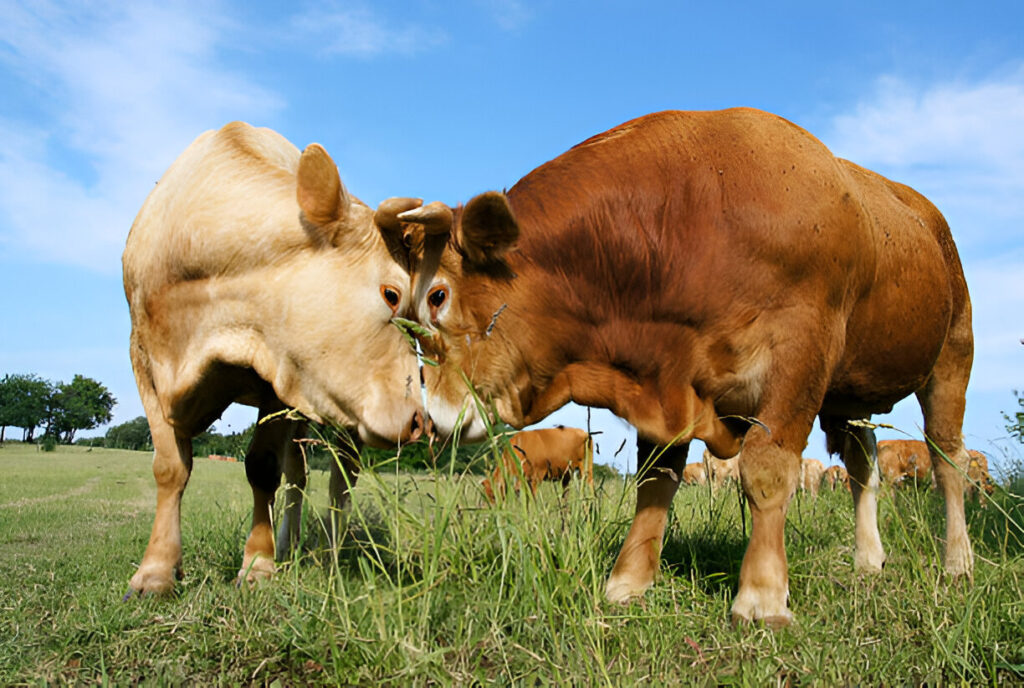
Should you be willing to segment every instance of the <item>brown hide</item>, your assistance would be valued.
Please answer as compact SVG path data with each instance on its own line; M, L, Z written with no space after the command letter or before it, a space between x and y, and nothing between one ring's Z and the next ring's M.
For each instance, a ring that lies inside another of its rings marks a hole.
M593 465L592 442L587 432L580 428L558 427L517 432L509 440L510 447L503 451L501 464L495 470L491 479L483 480L483 487L489 500L495 501L495 493L503 495L505 491L505 478L509 478L518 490L519 474L526 481L532 493L536 494L539 484L546 480L561 481L564 489L568 489L569 481L574 473L586 480L589 485L593 486Z
M236 122L200 135L170 167L147 198L130 231L123 257L124 285L132 323L130 354L139 390L152 432L158 509L148 549L131 586L139 592L166 592L181 574L180 499L192 467L191 438L208 428L232 401L259 406L261 417L292 406L309 418L357 428L360 437L378 444L409 436L420 408L415 357L390 318L410 303L410 282L404 255L395 248L400 237L383 235L374 222L374 212L344 190L332 159L315 143L302 153L277 133ZM245 463L254 496L253 528L247 543L241 576L253 577L273 570L274 542L269 516L282 470L304 476L304 465L294 443L302 424L283 420L258 426ZM343 501L345 481L333 477L335 503Z
M931 481L932 462L927 444L923 441L917 440L883 440L878 443L878 464L881 477L885 482L895 485L905 480L912 480L920 482Z
M774 398L800 401L807 419L816 411L852 418L883 411L924 384L943 345L954 311L961 320L969 303L959 263L942 216L916 192L831 155L816 139L788 122L765 113L744 109L705 113L665 112L635 120L591 139L530 173L506 194L519 231L517 246L500 261L473 263L458 253L456 241L467 234L457 209L454 235L435 270L436 256L426 256L418 266L419 293L448 285L451 294L440 313L419 305L419 319L436 325L440 335L433 344L446 361L440 376L428 375L432 395L441 402L464 398L457 370L466 370L482 396L496 399L501 416L516 426L538 421L570 400L609 408L635 425L644 436L662 443L701 437L720 457L736 454L747 423L722 421L727 415L758 416ZM442 431L455 420L430 409ZM771 427L776 439L789 428Z
M417 319L437 332L423 344L442 364L427 374L432 417L442 433L452 430L467 402L463 375L513 426L529 425L570 401L607 408L634 425L643 443L679 447L659 455L638 482L637 513L607 585L609 599L624 600L642 593L653 581L667 511L685 461L684 443L698 437L720 458L743 452L740 477L751 505L752 531L733 608L733 619L788 623L788 577L783 540L786 507L800 480L800 458L816 415L820 417L831 447L857 468L857 567L879 570L884 558L873 513L875 483L854 451L873 452L873 430L856 427L847 433L847 421L885 412L908 394L919 394L927 432L946 453L967 465L961 438L965 391L973 354L969 295L949 228L937 208L915 191L834 156L814 136L778 117L748 108L713 112L662 112L639 118L597 135L531 172L505 194L489 192L446 214L403 213L411 236ZM974 563L963 516L961 483L952 475L947 483L947 571L966 574ZM483 431L474 407L462 419L470 436Z

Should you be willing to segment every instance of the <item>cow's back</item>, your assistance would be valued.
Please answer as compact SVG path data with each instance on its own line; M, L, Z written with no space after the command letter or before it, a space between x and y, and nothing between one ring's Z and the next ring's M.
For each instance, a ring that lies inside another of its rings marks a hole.
M144 203L130 231L123 258L125 286L130 305L137 288L152 293L167 284L256 269L308 243L297 225L299 210L295 197L296 173L300 154L296 147L274 131L235 121L216 131L208 131L198 137L166 171Z

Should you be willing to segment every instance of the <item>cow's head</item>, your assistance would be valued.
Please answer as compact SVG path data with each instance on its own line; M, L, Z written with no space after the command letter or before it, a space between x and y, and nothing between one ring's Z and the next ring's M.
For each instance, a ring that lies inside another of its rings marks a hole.
M469 392L469 383L475 385L486 407L489 383L501 387L508 383L512 352L486 351L479 346L489 339L504 307L501 294L515 277L505 258L518 241L519 228L505 195L498 192L487 192L454 209L438 202L414 208L402 207L402 199L388 199L377 210L377 223L400 235L408 251L410 270L413 276L412 312L415 320L431 332L430 336L420 336L426 354L440 365L425 368L429 394L428 411L438 431L446 435L461 425L468 438L480 438L484 431L479 405Z
M408 270L408 256L399 233L376 223L374 211L346 191L333 161L322 147L313 143L302 153L297 171L297 198L301 211L301 224L313 248L300 259L293 260L295 272L282 284L296 291L285 316L296 320L294 331L302 343L292 345L291 354L307 373L299 377L302 395L314 410L355 423L363 440L378 446L410 438L424 425L417 361L405 335L393 324L396 317L409 317L412 305L411 280ZM394 206L402 211L420 206L420 199L404 199ZM287 257L279 263L278 273L288 269Z

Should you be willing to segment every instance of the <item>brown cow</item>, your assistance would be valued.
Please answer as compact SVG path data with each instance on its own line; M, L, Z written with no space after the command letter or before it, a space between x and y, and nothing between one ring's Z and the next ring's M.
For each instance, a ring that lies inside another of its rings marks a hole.
M682 473L682 483L688 485L705 485L708 481L708 474L706 465L703 463L688 463L684 465Z
M878 442L878 457L879 469L883 478L888 482L895 485L907 480L918 482L928 481L934 487L936 483L935 476L932 471L933 465L927 442L918 440L887 440ZM979 489L991 494L995 489L989 473L987 457L981 452L974 450L967 450L969 460L966 472L966 494L971 497L980 494ZM945 463L945 459L938 457L939 462Z
M800 458L816 415L820 417L831 451L840 453L852 476L857 526L855 566L878 571L885 558L876 523L873 428L847 422L890 410L899 399L917 393L925 418L925 430L944 452L966 468L961 428L973 350L969 296L955 245L940 211L913 190L832 155L815 137L779 117L747 108L715 112L663 112L636 119L586 141L528 174L506 193L485 192L455 210L438 202L394 216L408 230L418 320L436 331L422 343L441 365L428 371L432 418L443 433L452 430L465 407L470 436L479 432L479 409L493 409L517 428L545 417L568 401L608 408L638 429L640 452L659 456L638 482L636 515L606 586L607 598L621 602L642 594L653 583L669 505L677 488L690 439L701 438L715 456L730 457L743 450L740 473L752 514L752 531L732 609L733 620L790 621L784 530L786 509L800 478ZM963 482L957 469L938 470L947 505L945 569L953 574L968 574L974 563L963 512ZM467 376L487 405L469 407L464 381Z
M261 418L291 406L309 418L355 428L362 439L374 443L408 437L421 406L415 357L391 319L410 304L410 284L399 237L383 233L374 223L374 212L344 190L334 163L321 146L312 144L302 153L274 131L236 122L200 135L166 172L143 205L130 231L123 257L124 285L132 322L130 355L153 438L157 504L151 539L130 588L151 594L168 591L182 574L180 501L193 465L191 438L204 431L232 401L258 406ZM244 462L254 497L253 527L246 543L240 577L255 578L273 572L274 543L270 512L283 468L292 484L304 483L304 466L293 440L303 432L302 422L283 420L259 424ZM346 483L331 475L336 506L344 501ZM298 526L286 518L281 530L286 536ZM295 505L292 499L287 513L294 519Z
M801 474L800 487L805 491L810 493L813 497L817 496L825 471L825 468L821 461L816 459L803 459L801 466Z
M848 491L850 490L849 483L849 477L846 469L841 466L834 465L826 468L823 478L823 484L827 485L830 490L835 491L840 484Z
M892 485L897 485L906 480L911 480L922 483L926 481L932 482L932 461L928 447L924 441L916 440L883 440L878 442L878 453L877 458L881 479Z
M534 495L543 480L561 480L564 494L567 490L573 474L577 474L593 487L593 447L591 437L582 429L560 426L552 428L521 431L509 438L509 446L502 453L502 461L496 468L491 479L484 479L482 485L489 501L495 502L495 489L501 496L505 494L505 476L511 479L514 489L518 490L520 473Z
M989 472L987 457L983 453L976 450L968 450L969 462L967 473L968 482L967 485L967 492L969 496L973 496L977 493L980 498L980 489L988 494L992 494L996 488Z

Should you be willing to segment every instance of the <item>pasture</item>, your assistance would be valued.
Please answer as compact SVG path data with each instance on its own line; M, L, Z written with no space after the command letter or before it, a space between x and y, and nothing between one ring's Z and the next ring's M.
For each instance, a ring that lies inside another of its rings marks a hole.
M958 683L1001 685L1024 682L1024 509L1019 498L998 489L988 509L968 504L968 524L978 558L973 582L946 580L941 565L942 504L932 490L882 488L879 521L889 563L877 577L853 574L853 511L848 493L823 491L816 501L798 494L789 511L786 533L794 627L774 632L757 627L732 629L726 620L746 542L736 489L681 488L672 506L659 579L643 600L623 607L604 601L603 586L633 514L633 480L600 480L593 494L576 480L564 501L556 484L543 485L536 500L514 495L495 508L487 506L476 474L400 474L386 462L361 474L348 522L349 534L336 560L317 547L318 514L325 512L327 473L312 471L304 530L306 548L269 583L241 591L233 585L250 519L251 499L242 464L197 458L182 511L186 576L175 597L121 600L148 539L156 499L148 453L61 447L53 454L11 443L0 451L0 684L91 683L406 685L510 683L584 685L678 684L803 685Z

